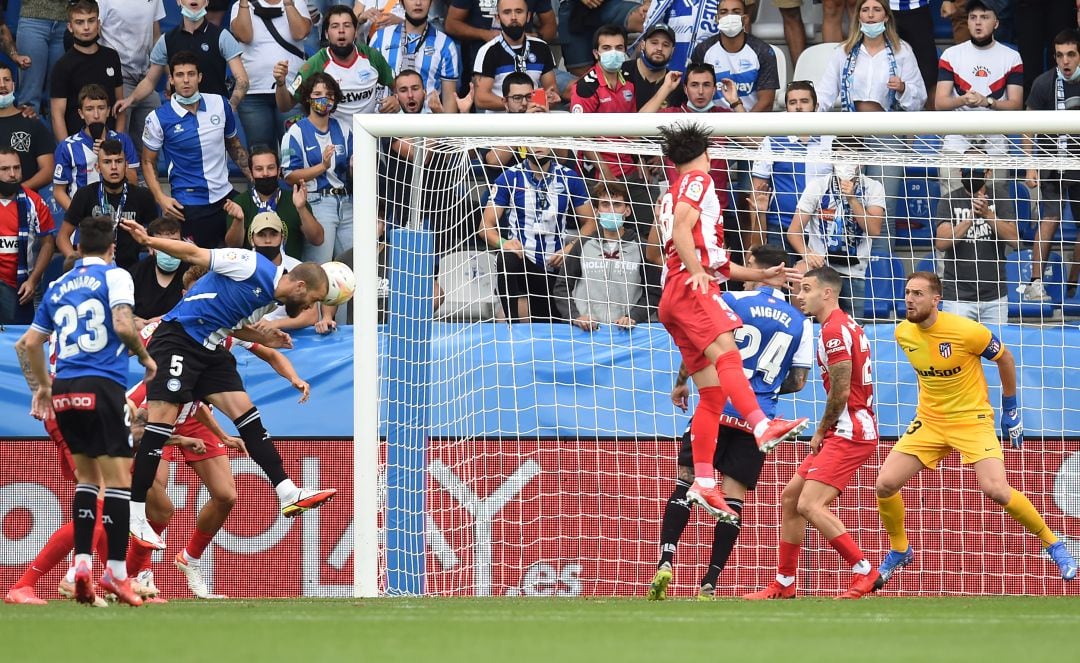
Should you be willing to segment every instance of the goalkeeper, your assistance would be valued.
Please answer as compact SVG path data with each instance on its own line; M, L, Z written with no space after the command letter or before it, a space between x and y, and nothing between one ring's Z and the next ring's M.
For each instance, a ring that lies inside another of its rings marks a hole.
M960 451L962 463L973 465L981 492L998 504L1013 518L1041 540L1048 556L1056 563L1064 580L1071 580L1077 576L1077 563L1026 496L1009 486L1006 476L1003 452L993 427L994 414L980 356L996 363L1002 386L1001 430L1014 449L1021 449L1023 441L1021 420L1016 397L1016 375L1013 355L985 325L939 310L942 288L936 273L915 272L908 276L905 288L906 319L896 327L895 338L917 374L919 394L915 418L882 464L875 484L881 521L889 536L891 550L878 569L883 585L897 569L913 562L913 553L904 528L904 503L898 491L924 467L932 469L953 450Z

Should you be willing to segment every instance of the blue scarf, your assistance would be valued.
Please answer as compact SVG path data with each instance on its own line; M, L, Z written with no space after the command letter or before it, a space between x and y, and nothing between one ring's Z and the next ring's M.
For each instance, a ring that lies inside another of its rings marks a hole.
M16 196L14 201L17 206L18 218L18 243L16 284L19 288L29 277L31 264L34 260L33 243L40 230L40 220L37 214L36 208L23 188Z
M829 185L825 195L834 202L834 217L830 220L820 219L819 223L827 254L840 263L852 264L852 260L857 261L858 248L866 232L855 221L849 204L840 189L838 177L831 175L829 181ZM862 196L863 191L861 179L861 173L855 177L854 197L858 198Z
M851 112L855 111L854 101L850 98L850 89L854 82L854 77L858 56L862 46L862 38L853 47L846 59L841 82L841 104L844 111ZM888 39L884 39L889 62L889 71L890 77L897 76L897 67L895 55L891 44ZM888 102L884 111L895 111L900 109L895 90L890 89L888 93Z

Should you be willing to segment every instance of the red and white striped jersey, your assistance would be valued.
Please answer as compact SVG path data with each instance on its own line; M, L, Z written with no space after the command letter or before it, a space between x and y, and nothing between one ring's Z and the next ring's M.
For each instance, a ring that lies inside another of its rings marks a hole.
M685 269L672 240L676 207L682 201L699 210L700 215L693 229L693 237L699 260L705 269L717 274L722 282L728 279L729 267L729 256L724 246L723 208L710 175L702 171L695 170L683 174L675 181L661 199L658 220L660 227L661 241L667 257L667 272L676 272Z
M857 442L867 442L876 443L878 436L873 404L872 364L870 354L870 344L863 330L847 313L837 308L822 325L817 346L817 361L821 371L826 393L832 390L828 367L844 361L851 361L851 384L847 405L841 413L834 427L827 433Z

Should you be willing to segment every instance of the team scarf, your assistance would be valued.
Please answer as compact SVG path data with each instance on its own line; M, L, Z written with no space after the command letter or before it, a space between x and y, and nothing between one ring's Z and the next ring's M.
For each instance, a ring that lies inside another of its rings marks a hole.
M830 257L850 260L856 257L865 232L854 220L851 208L839 186L840 179L835 175L830 175L829 184L825 195L833 201L835 207L834 218L830 221L820 218L821 231L827 253ZM862 174L856 174L853 196L860 199L863 193Z
M854 77L859 53L861 49L863 40L861 38L853 47L846 59L841 82L841 102L843 110L849 112L855 112L854 102L851 98L851 89L854 84ZM889 71L890 77L897 76L897 67L895 55L892 45L886 37L884 41L889 63ZM895 90L890 89L888 93L888 101L885 111L891 111L900 110Z
M18 288L28 279L30 272L30 266L35 260L33 245L34 240L40 231L40 220L35 206L27 194L26 189L22 188L15 198L18 216L17 263L16 283Z

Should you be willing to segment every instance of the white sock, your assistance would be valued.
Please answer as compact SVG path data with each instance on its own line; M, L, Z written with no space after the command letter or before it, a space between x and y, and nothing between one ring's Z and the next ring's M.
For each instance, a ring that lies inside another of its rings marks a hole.
M864 559L852 567L853 573L857 574L868 575L872 568L868 561Z
M198 564L201 558L193 556L188 552L186 548L185 548L182 553L186 560L192 563Z
M107 561L107 567L117 581L122 581L127 578L126 561L124 560L110 560Z
M696 477L696 483L700 484L704 488L709 489L715 487L716 483L715 478L707 477Z
M778 573L776 576L776 581L783 586L788 587L795 583L795 576L786 576Z
M275 490L280 502L284 503L291 500L299 490L295 483L290 479L286 479L275 486Z
M68 569L64 577L64 582L69 583L74 583L75 577L75 568L72 564Z
M74 567L77 567L79 564L84 563L89 566L93 565L92 564L92 554L76 554L74 557ZM73 581L74 579L74 568L72 571Z
M755 427L754 425L753 434L757 437L761 437L765 432L771 420L767 419L762 419Z
M146 520L146 506L145 502L137 502L132 499L129 503L129 507L130 519L134 520L137 519Z

